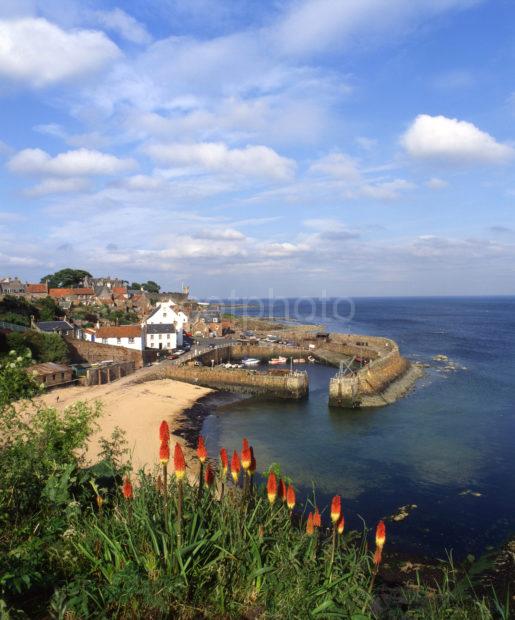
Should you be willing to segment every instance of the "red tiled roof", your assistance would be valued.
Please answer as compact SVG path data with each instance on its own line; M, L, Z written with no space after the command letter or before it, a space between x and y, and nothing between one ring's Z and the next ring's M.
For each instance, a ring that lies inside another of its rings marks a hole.
M26 289L27 293L47 293L48 289L47 284L43 283L44 284L27 284Z
M51 297L58 298L72 296L91 296L95 294L92 288L53 288L48 290Z
M141 326L138 324L132 324L134 325L114 326L109 326L98 328L96 331L96 338L132 338L141 336Z
M113 294L118 295L126 295L127 293L127 288L125 287L113 287L112 292L113 290Z

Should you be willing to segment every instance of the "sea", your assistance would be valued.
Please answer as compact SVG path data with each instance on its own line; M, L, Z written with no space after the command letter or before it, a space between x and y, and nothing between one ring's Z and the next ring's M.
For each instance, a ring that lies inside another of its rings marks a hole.
M393 548L431 558L478 556L500 545L515 534L515 297L448 298L368 298L347 300L303 299L250 301L248 306L234 306L233 312L324 326L328 331L387 336L397 341L404 356L426 365L425 373L408 395L388 407L363 409L336 409L328 407L328 382L337 369L317 364L306 365L310 381L309 399L293 402L240 397L213 409L203 422L209 453L216 454L223 445L230 451L241 448L242 437L247 437L254 448L258 470L264 472L274 462L296 487L300 512L313 501L326 510L334 493L341 495L347 529L373 528L379 519L387 518L388 542Z

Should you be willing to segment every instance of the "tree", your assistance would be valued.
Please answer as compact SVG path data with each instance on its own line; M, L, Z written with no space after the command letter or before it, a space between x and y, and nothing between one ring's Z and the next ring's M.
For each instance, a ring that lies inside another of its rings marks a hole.
M14 351L19 355L24 355L28 348L31 353L33 359L38 362L56 362L60 363L68 361L68 349L66 344L62 338L57 334L47 334L39 332L29 331L23 333L17 332L13 332L7 335L7 348Z
M146 291L150 293L159 293L161 287L156 282L152 281L147 281L146 283L142 284L142 288Z
M91 274L87 271L79 269L66 268L45 276L41 280L42 283L47 282L50 288L77 288L83 281L85 277L92 277Z
M142 289L142 285L140 283L134 282L130 285L130 289L135 290L140 290Z
M40 317L40 312L38 308L24 299L13 296L6 295L0 303L0 320L24 326L30 326L30 319L32 315L36 320Z
M54 299L48 296L39 300L35 301L34 305L39 309L39 317L41 321L51 321L62 315L63 313L59 306Z

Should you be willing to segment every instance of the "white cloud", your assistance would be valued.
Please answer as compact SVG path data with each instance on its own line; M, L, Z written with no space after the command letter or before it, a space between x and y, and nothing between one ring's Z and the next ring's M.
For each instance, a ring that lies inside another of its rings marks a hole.
M479 2L477 0L394 0L304 0L292 3L276 30L275 35L276 43L286 54L305 55L346 47L376 44L385 36L398 36L434 16L447 11L467 8Z
M211 229L203 229L195 233L193 236L198 239L226 240L231 241L244 241L246 238L244 234L237 230L229 228L222 229L218 228Z
M279 155L272 149L263 145L229 149L224 143L206 143L184 144L171 143L173 144L159 144L149 145L145 150L152 158L163 164L179 166L190 166L199 167L210 172L225 173L234 173L250 177L261 177L279 180L289 180L295 173L295 161Z
M119 8L116 8L110 11L96 11L94 15L100 25L107 29L117 33L130 42L143 45L151 43L152 39L145 26Z
M14 20L0 20L0 76L25 83L36 88L45 86L80 75L98 70L107 63L120 57L120 49L101 32L77 29L66 31L42 18L23 18Z
M23 174L38 174L62 177L74 177L88 175L112 175L130 170L135 167L135 162L131 159L121 159L112 155L93 150L81 149L65 152L53 157L41 149L24 149L11 158L7 165L10 171Z
M310 167L310 171L313 172L325 174L344 180L351 181L358 181L360 178L360 173L356 162L350 157L341 153L333 153L324 157L313 163Z
M35 186L29 189L24 192L27 196L36 197L50 194L69 193L81 192L89 189L90 183L88 180L80 178L67 178L63 179L49 178L42 181Z
M502 163L512 158L515 152L512 147L498 142L490 135L469 122L448 118L442 115L436 116L421 114L414 121L402 137L401 142L409 154L415 158L431 160L443 163L450 162L461 164L474 163Z
M428 179L425 184L428 188L435 190L439 190L448 187L448 182L442 179L435 177L431 177L433 178Z

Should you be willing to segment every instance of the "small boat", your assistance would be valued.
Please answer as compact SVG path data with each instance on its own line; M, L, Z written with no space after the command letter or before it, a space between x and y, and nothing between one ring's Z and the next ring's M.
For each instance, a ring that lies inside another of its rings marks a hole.
M303 358L294 358L293 361L294 364L303 364L307 361Z
M282 356L278 356L280 357L270 359L269 362L270 365L275 365L284 364L287 362L287 358Z
M242 364L245 366L254 366L259 364L260 362L260 360L256 358L246 358L242 360Z
M316 361L314 357L310 355L311 356L307 356L309 357L307 358L310 363L314 363Z

